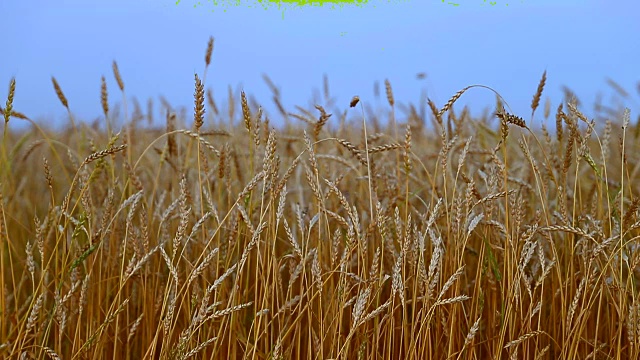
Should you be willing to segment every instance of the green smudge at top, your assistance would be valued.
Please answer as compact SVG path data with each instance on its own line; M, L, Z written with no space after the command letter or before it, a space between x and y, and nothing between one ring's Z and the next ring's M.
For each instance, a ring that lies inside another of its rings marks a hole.
M300 7L305 6L320 6L329 5L331 9L341 8L345 5L352 5L361 6L369 3L369 0L253 0L252 5L250 0L206 0L217 6L224 6L226 12L226 8L230 5L240 6L241 5L247 5L251 8L258 4L266 10L269 8L269 5L276 5L278 9L282 9L284 17L284 7L281 5L292 5ZM441 0L442 3L451 6L458 7L462 4L449 0ZM493 6L497 5L497 1L483 0L480 6L483 6L487 4ZM202 5L200 1L197 1L194 5L194 7L198 7ZM175 0L175 5L180 5L181 0ZM409 0L394 0L398 2L405 2ZM510 4L506 3L504 5L508 6ZM387 0L387 2L392 2L391 0ZM418 0L422 2L426 0Z
M360 5L365 4L369 2L369 0L266 0L269 2L279 4L277 5L284 4L294 4L300 6L310 5L313 6L322 6L326 4L333 4L331 5L340 4L353 4Z

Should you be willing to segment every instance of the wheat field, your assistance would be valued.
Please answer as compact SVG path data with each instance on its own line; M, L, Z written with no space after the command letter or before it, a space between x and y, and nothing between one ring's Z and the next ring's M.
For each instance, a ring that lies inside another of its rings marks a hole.
M444 104L426 103L426 115L412 107L402 116L388 80L380 93L387 99L385 111L365 111L366 101L355 97L350 104L337 104L341 113L329 113L325 108L285 110L276 87L272 88L278 126L243 94L218 105L205 86L213 49L213 37L206 46L204 72L195 76L193 112L179 112L164 98L156 115L150 100L146 111L128 98L116 61L111 69L118 85L114 95L102 77L102 122L91 125L75 119L60 84L52 77L53 90L69 115L65 130L56 132L28 118L28 109L13 109L13 99L20 95L19 80L11 79L8 99L2 110L4 126L0 158L0 358L15 359L636 359L640 357L639 241L640 167L639 123L632 123L630 111L610 111L607 122L598 124L580 112L578 98L554 99L541 105L547 73L532 90L531 121L507 111L509 97L484 86L465 87ZM494 113L474 119L467 108L457 112L453 105L469 90L495 92ZM11 129L14 122L30 123L24 132ZM122 112L110 107L115 98L122 100ZM325 99L332 98L325 83Z

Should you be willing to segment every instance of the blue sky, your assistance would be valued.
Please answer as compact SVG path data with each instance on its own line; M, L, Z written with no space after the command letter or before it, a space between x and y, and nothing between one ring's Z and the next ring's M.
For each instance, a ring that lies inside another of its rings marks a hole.
M0 99L4 107L10 78L16 77L17 85L14 109L40 121L65 122L65 109L59 103L51 84L51 75L55 76L66 94L72 111L81 119L91 121L101 116L100 77L106 76L112 107L121 100L111 69L112 60L117 61L124 80L128 98L136 96L145 110L147 98L162 95L175 106L193 107L194 72L203 73L205 48L209 36L215 36L215 47L206 81L221 108L227 97L227 86L244 90L263 104L275 123L280 120L272 105L270 92L261 75L266 72L280 89L285 107L294 113L294 105L309 106L314 90L322 89L322 75L329 75L330 90L344 110L353 95L358 95L365 104L385 106L373 97L373 82L391 80L397 103L418 102L423 89L440 107L459 89L472 84L491 86L502 95L515 113L529 120L531 100L542 72L546 70L548 78L544 96L550 96L554 109L563 98L561 86L566 85L579 95L586 115L593 115L592 105L598 92L602 93L606 104L613 93L605 80L610 77L632 94L625 104L631 108L633 120L638 115L640 96L636 90L640 75L640 24L637 20L640 7L636 1L521 0L499 1L493 6L482 0L458 0L459 7L437 0L372 0L361 6L332 7L259 5L257 1L201 1L183 0L178 4L173 0L33 0L2 0L0 4L0 36L3 52L0 62ZM494 106L495 96L487 90L474 89L460 99L460 105L469 104L476 115ZM425 80L415 79L419 71L428 74Z

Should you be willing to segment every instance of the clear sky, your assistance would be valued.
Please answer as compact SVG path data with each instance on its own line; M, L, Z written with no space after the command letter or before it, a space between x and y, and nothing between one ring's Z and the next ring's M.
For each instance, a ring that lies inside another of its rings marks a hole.
M546 70L548 78L545 96L550 96L554 108L563 98L561 86L565 85L577 93L583 104L582 110L589 116L597 93L602 92L606 104L613 92L605 80L610 77L629 91L631 97L626 101L635 120L640 109L638 82L640 78L640 3L630 0L526 0L496 1L496 6L481 0L458 0L458 7L439 0L372 0L360 6L347 5L332 9L330 5L297 7L253 0L212 1L174 0L0 0L0 102L4 108L10 78L16 77L17 86L14 109L41 121L65 121L65 111L52 89L51 76L55 76L68 98L71 109L79 118L90 121L101 116L100 77L106 76L112 106L121 99L111 68L112 60L117 61L125 83L127 97L137 97L145 110L147 98L162 95L175 106L193 107L194 72L203 73L205 48L209 36L215 36L215 46L206 82L219 104L227 98L227 86L244 90L266 106L272 122L281 120L271 106L271 94L261 75L266 72L280 89L287 109L294 112L293 105L309 106L314 90L322 90L322 75L329 75L330 90L344 110L353 94L374 107L373 82L391 80L397 102L418 102L422 88L440 107L459 89L472 84L482 84L496 89L519 116L530 119L530 103L542 73ZM487 90L474 89L460 99L460 104L469 104L476 114L495 105L495 96ZM415 79L419 71L428 74L425 80Z

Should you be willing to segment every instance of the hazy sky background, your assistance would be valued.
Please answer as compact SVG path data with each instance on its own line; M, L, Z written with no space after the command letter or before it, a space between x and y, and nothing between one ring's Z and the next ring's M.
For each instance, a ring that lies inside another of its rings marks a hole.
M554 109L563 98L561 86L566 85L577 93L583 104L582 110L591 117L597 92L602 92L606 104L613 93L606 82L607 76L622 85L631 94L626 104L632 109L632 119L638 115L640 96L636 90L640 75L640 6L637 1L551 0L500 0L493 6L482 0L459 0L460 6L453 6L439 0L372 0L361 6L346 6L333 9L329 6L279 6L263 1L205 1L182 0L178 5L174 0L33 0L1 0L0 42L3 54L0 58L0 102L4 108L10 77L16 77L17 86L14 109L40 121L66 122L66 112L53 91L51 76L55 76L65 93L72 111L82 120L91 121L101 116L100 77L106 75L112 107L121 100L111 69L112 60L117 61L125 83L127 97L137 97L145 110L147 98L164 95L174 106L186 106L191 113L193 106L194 72L203 75L204 53L209 36L216 37L212 63L206 79L206 88L211 88L220 108L226 108L227 88L244 89L266 107L272 121L281 121L271 102L271 94L261 75L267 73L280 89L287 109L295 113L293 105L309 106L314 90L322 90L322 74L328 74L331 92L344 110L354 94L367 104L384 106L386 101L373 99L373 82L391 80L397 103L418 102L422 88L440 107L459 89L472 84L482 84L496 89L517 114L529 120L531 100L543 71L547 70L548 78L544 96L550 96ZM485 89L473 89L461 98L457 109L468 103L476 114L495 105L495 96ZM426 72L427 79L416 80L417 72Z

